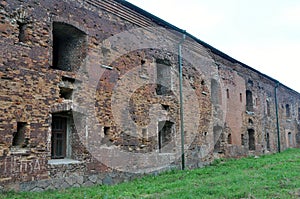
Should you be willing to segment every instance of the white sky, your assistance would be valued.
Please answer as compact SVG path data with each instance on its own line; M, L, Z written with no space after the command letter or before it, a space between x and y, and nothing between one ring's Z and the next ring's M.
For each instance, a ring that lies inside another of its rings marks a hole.
M300 67L300 0L127 0L127 1L184 30L228 55L271 77L276 79L287 86L299 92L300 92L300 75L298 75L298 67Z

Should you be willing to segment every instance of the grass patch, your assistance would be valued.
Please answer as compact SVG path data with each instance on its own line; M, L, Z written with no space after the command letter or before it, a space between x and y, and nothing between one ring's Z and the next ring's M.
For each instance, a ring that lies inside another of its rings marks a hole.
M252 157L244 158L240 159L220 160L215 161L211 166L199 169L183 171L171 171L155 176L149 176L113 186L97 186L85 188L73 188L57 191L48 191L40 193L35 193L21 192L23 193L8 192L1 195L0 198L60 198L65 199L72 198L105 198L103 199L126 198L192 198L300 198L300 149L289 149L279 154L265 155L256 159Z

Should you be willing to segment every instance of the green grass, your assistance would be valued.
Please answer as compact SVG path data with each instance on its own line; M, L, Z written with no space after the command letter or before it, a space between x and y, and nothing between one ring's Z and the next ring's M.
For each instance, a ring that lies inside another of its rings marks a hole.
M86 188L74 188L58 191L48 191L40 193L31 193L25 192L21 193L9 192L3 194L0 198L60 198L64 199L71 198L103 198L107 199L118 198L213 198L300 198L300 149L289 149L279 154L265 155L258 158L250 157L248 158L224 160L217 160L210 166L201 169L182 171L171 171L155 176L149 176L113 186L97 186Z

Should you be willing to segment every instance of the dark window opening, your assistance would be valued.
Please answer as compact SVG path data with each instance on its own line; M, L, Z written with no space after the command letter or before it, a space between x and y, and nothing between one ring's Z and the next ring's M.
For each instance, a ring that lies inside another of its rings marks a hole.
M101 141L102 145L103 144L111 145L113 141L111 134L112 134L111 129L111 127L105 126L103 128L103 134L101 135L103 139Z
M290 114L290 105L288 104L286 104L285 108L286 106L286 116L288 119L291 115Z
M26 42L27 38L26 33L27 24L23 22L19 22L18 20L17 25L18 23L18 29L19 31L18 36L19 42Z
M55 159L59 159L67 157L66 156L66 149L67 129L67 118L59 116L54 116L52 119L52 128L51 147L51 158Z
M159 95L167 95L171 94L171 66L169 62L169 61L158 59L160 60L156 60L157 74L157 81L156 94Z
M228 100L230 98L229 91L229 89L226 89L226 93Z
M201 85L205 85L206 84L204 80L201 80Z
M249 143L249 150L255 150L255 131L253 129L249 129L248 131L248 135L249 141L248 139Z
M244 134L241 134L241 145L244 146L245 145Z
M242 93L240 93L240 102L242 102Z
M104 127L103 130L105 136L108 136L110 132L110 127Z
M232 138L231 134L228 134L227 140L228 144L232 144Z
M66 82L75 83L76 79L71 77L66 76L62 76L62 81Z
M300 108L298 108L298 120L300 120Z
M26 132L26 123L24 122L18 122L17 125L17 133L16 131L13 135L12 146L17 147L26 147L27 143L26 142L25 136Z
M253 125L253 120L251 119L248 120L249 125Z
M172 132L173 124L175 123L168 121L162 121L158 123L158 131L159 129L158 138L158 144L159 152L163 152L163 148L171 142L172 138Z
M170 107L171 106L167 105L161 104L163 109L164 110L169 111Z
M270 137L268 132L266 135L266 140L267 150L271 151L270 150Z
M68 24L58 22L54 22L53 25L53 64L53 68L66 71L75 71L79 69L86 55L86 34L80 30Z
M252 92L248 90L246 92L246 110L252 112L253 112L253 103Z
M73 89L67 88L60 88L60 97L64 99L72 99L72 97Z
M249 79L248 82L248 84L249 86L253 86L253 81Z

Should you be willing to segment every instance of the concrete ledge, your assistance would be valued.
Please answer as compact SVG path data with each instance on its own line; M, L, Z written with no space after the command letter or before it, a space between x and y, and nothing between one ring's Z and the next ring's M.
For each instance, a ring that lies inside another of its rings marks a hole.
M80 161L71 159L50 159L52 160L48 160L48 164L53 165L69 164L76 164L81 163Z

